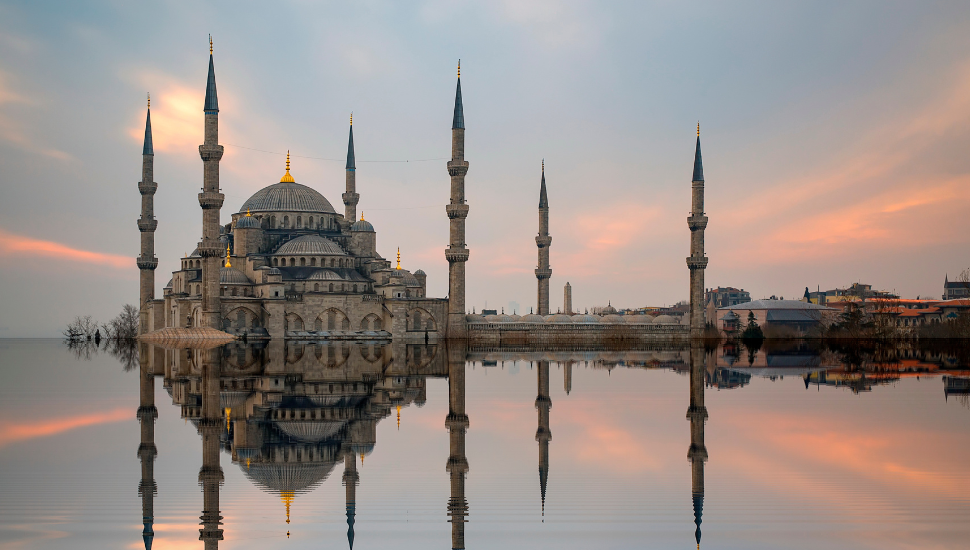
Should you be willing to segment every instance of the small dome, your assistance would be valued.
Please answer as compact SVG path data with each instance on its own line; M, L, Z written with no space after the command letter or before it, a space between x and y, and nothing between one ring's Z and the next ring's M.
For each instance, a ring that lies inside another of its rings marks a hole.
M598 323L600 322L598 318L592 315L586 314L579 314L571 317L574 323Z
M174 279L173 278L169 280L169 282L162 288L172 288Z
M520 322L527 323L544 323L544 317L534 314L529 314L524 316L520 320Z
M485 316L485 318L486 322L493 323L502 322L499 315L487 315L489 316Z
M504 323L509 323L514 322L514 319L509 315L505 314L501 314L497 316L497 321L495 322Z
M282 273L279 269L275 267L271 267L270 269L269 267L268 274L271 275L282 275Z
M466 317L466 322L471 323L482 323L486 322L486 318L479 314L467 314Z
M353 223L351 227L351 231L360 232L374 232L375 230L372 224L365 220L361 219Z
M306 280L344 280L338 274L328 269L319 269L311 274Z
M222 267L220 270L220 283L229 284L250 284L251 282L247 276L242 272L235 268L229 267Z
M612 314L608 315L605 315L601 320L602 323L615 324L625 324L625 320L624 320L623 316Z
M285 243L274 253L277 255L346 255L344 251L334 242L319 235L303 235Z
M246 216L242 216L237 219L235 227L237 229L247 229L260 228L260 223L258 219L254 217L248 215Z
M644 315L628 315L624 317L625 322L629 324L648 324L652 322L651 317Z
M513 313L512 315L509 315L511 322L518 322L521 320L521 316Z
M426 276L426 274L423 270L419 269L413 273L416 276Z
M282 182L265 187L250 197L241 207L240 213L249 211L254 212L300 212L323 213L335 213L333 207L325 197L314 189L297 183L280 181Z
M679 319L668 315L661 315L654 318L654 324L679 324Z
M573 323L573 319L568 316L563 314L556 314L545 317L545 323L565 324L569 324Z

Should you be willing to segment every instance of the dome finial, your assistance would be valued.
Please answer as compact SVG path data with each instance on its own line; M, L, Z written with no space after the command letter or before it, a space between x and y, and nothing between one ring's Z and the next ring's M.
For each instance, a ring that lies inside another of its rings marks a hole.
M289 149L287 153L286 167L286 171L283 177L281 178L280 183L285 183L283 182L292 183L296 182L290 174L290 154Z
M361 216L360 221L365 221L364 216L364 214L362 210L361 212Z
M397 404L397 426L398 430L400 429L401 411L401 406Z
M353 122L353 114L351 111L350 116L350 126L352 126Z
M280 497L285 505L286 509L286 523L289 524L290 522L290 506L294 500L295 493L292 491L280 491Z
M697 137L701 136L700 135L700 129L699 120L697 123Z
M150 110L150 92L148 92L147 95L147 106Z
M226 258L225 267L230 268L228 267L232 267L230 261L230 248L228 244L227 245L226 254Z
M209 36L210 54L211 56L213 53L213 41L210 33Z
M247 207L247 212L246 216L249 217L251 217L250 209L248 208Z
M457 75L460 79L460 58L458 61Z
M400 260L400 249L398 246L397 251L397 270L399 270L401 269Z

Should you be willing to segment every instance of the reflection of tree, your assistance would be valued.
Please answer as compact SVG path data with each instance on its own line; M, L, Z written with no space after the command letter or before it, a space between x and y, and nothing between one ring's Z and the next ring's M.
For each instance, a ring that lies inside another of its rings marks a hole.
M138 364L137 341L133 339L113 339L95 340L77 339L73 340L67 339L65 343L76 359L89 361L101 353L107 353L119 361L126 372L134 369Z

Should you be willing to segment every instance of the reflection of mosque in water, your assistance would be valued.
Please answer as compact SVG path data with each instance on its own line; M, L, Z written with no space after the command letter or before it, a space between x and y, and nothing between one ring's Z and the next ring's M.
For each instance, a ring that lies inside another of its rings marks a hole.
M297 496L321 485L339 464L343 464L348 545L353 549L356 511L356 487L361 481L356 465L375 449L377 423L395 413L399 423L401 407L425 404L427 377L448 377L449 412L445 420L450 442L446 468L451 483L446 515L452 526L452 549L464 548L464 533L470 506L465 496L465 480L469 467L464 448L469 421L465 411L465 375L467 362L494 357L487 355L471 356L460 346L346 342L274 342L264 347L232 345L207 349L166 349L140 345L140 401L137 415L142 427L138 455L142 465L141 495L144 548L151 548L154 536L154 497L157 493L153 470L155 457L154 424L158 414L154 402L155 377L160 376L174 403L181 407L181 416L195 425L202 438L202 465L197 476L203 493L200 536L205 549L217 549L223 534L219 497L224 478L221 453L224 449L253 484L281 498L289 524L289 508ZM698 546L704 489L703 470L707 455L704 443L704 387L716 379L713 358L705 364L703 349L664 352L662 367L680 371L689 370L691 442L688 457L692 465L692 494ZM535 360L538 389L536 397L539 489L543 522L550 474L551 411L550 362L556 362L563 370L564 391L571 392L572 367L583 360L597 366L598 358L587 353L534 352L510 354L508 360ZM657 352L627 352L606 360L634 367L656 366Z

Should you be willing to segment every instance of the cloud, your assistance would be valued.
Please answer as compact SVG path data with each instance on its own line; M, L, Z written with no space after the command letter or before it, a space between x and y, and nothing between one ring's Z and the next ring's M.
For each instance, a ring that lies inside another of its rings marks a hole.
M52 436L71 430L100 424L111 423L131 419L133 415L131 410L118 408L110 411L83 415L74 415L26 423L0 422L0 448L8 444L35 438Z
M134 265L133 257L75 249L57 242L40 240L13 234L0 229L0 257L13 256L28 256L50 258L55 258L61 261L66 261L95 264L118 269L132 269Z
M21 124L13 120L5 110L9 106L15 104L31 106L36 105L36 101L25 95L14 90L13 79L10 75L0 70L0 138L17 145L24 149L63 161L74 160L73 156L60 150L36 144L30 137Z
M198 156L198 145L202 142L203 136L204 114L201 108L204 102L204 89L200 86L188 86L165 74L148 72L141 75L137 80L147 88L152 90L152 133L154 149L158 152ZM145 110L139 110L132 125L128 130L128 135L139 144L144 141L145 122Z

